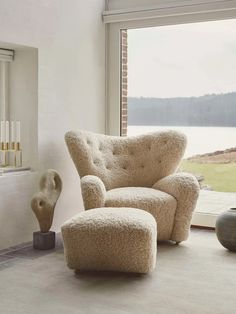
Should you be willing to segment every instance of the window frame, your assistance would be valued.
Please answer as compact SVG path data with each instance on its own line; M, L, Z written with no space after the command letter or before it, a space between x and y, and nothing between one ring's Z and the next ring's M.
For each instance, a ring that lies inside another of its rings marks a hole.
M0 60L0 119L1 121L5 121L9 120L9 88L8 84L9 72L9 68L8 61L4 61Z
M143 28L183 24L232 19L236 19L236 1L213 1L208 4L207 11L199 10L199 6L189 6L187 14L178 7L175 13L175 9L170 7L172 11L172 15L168 15L168 9L160 16L150 18L146 15L145 11L137 13L139 18L135 19L135 13L133 17L124 13L123 18L124 20L117 22L107 22L106 29L106 135L120 136L121 132L121 125L120 121L121 117L120 103L121 83L120 76L121 72L120 63L121 52L120 47L120 36L121 30L125 30ZM217 215L195 212L193 216L192 225L214 228L217 217ZM155 10L158 14L158 9ZM104 20L106 22L105 17Z
M236 18L236 1L215 1L207 4L207 10L203 7L201 10L199 6L188 6L188 11L186 14L185 7L178 6L176 1L175 7L171 7L161 12L162 8L156 9L155 10L157 17L147 17L145 9L139 12L138 18L127 16L127 14L123 12L124 16L123 19L127 18L127 20L111 22L108 18L106 26L106 83L106 134L111 135L119 136L121 133L120 121L121 117L120 110L120 96L121 84L120 75L121 71L120 64L120 34L122 30L124 30L163 26L193 23L211 21L231 19ZM104 21L106 21L107 11L104 14ZM136 10L133 14L137 14ZM181 4L182 1L177 1ZM159 11L161 14L157 15ZM171 10L171 13L167 10Z
M0 49L0 120L5 120L3 121L9 120L9 114L10 116L9 107L9 63L13 61L14 57L14 51L9 49L1 48Z

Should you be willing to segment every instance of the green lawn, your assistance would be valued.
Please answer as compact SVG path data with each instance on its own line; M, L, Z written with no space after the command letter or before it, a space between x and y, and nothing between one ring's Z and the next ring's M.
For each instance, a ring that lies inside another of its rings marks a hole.
M225 192L236 192L236 163L226 164L204 164L183 160L180 167L181 171L189 172L198 175L203 175L204 179L203 184L210 185L214 191Z

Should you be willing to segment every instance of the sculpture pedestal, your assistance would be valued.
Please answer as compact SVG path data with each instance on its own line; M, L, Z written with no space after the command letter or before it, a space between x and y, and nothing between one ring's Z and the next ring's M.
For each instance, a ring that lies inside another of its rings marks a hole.
M55 247L55 232L51 231L47 232L48 233L43 233L39 231L33 233L33 247L34 249L43 250L47 250L54 249Z

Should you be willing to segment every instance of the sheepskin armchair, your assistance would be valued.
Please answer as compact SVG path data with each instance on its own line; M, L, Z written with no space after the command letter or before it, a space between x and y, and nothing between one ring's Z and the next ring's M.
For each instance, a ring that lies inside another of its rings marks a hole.
M81 179L81 187L85 210L100 207L128 207L139 208L147 211L153 215L157 222L158 240L172 240L178 243L187 239L189 231L192 214L195 207L199 192L199 185L195 177L186 173L175 173L178 166L184 153L186 145L186 137L181 133L170 130L129 137L119 137L102 135L80 130L68 132L65 136L67 146Z

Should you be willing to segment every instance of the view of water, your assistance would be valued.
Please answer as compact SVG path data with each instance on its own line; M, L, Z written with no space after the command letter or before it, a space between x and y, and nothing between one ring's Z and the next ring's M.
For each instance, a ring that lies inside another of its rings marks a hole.
M128 126L128 135L135 135L167 129L170 129L183 132L187 137L188 143L184 157L186 158L198 154L202 154L219 150L223 150L229 148L236 147L236 127L186 127L178 126L180 127L172 126L174 127L168 126Z

